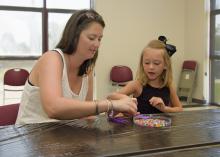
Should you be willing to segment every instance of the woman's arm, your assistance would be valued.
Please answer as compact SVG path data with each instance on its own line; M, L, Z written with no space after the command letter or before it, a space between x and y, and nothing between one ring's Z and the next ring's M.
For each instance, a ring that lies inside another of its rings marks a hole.
M99 113L108 111L110 109L108 100L102 100L97 102L93 101L82 101L63 97L62 88L62 83L63 64L62 59L58 53L50 52L46 52L39 61L34 69L32 79L34 80L34 84L40 88L40 96L43 107L45 111L50 118L60 119L64 119L66 120L71 119L80 118L96 114L97 108ZM135 100L129 99L121 99L112 101L114 105L113 106L113 110L117 110L131 114L136 114L136 104Z
M86 98L87 101L89 101L93 100L93 71L91 71L88 76L88 92Z

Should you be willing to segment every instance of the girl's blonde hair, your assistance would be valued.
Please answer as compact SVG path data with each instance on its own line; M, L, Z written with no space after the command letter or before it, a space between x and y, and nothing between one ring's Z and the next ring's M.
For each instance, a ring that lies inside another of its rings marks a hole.
M158 40L153 40L148 43L148 44L143 50L141 54L141 55L138 68L136 75L136 80L138 80L143 86L147 84L148 84L149 81L147 76L144 71L143 64L143 57L146 48L161 49L164 51L163 56L164 61L166 69L165 69L161 75L161 79L163 83L162 86L162 87L166 86L170 87L172 83L173 79L172 74L172 68L170 56L168 54L166 48L166 46L162 41Z

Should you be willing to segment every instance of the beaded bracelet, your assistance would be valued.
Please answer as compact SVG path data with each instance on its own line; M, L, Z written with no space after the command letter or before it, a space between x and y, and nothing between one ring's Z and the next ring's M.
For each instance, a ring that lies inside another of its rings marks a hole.
M109 112L111 103L110 100L106 99L107 103L108 107L107 105L107 109L106 113L108 113Z
M98 115L99 115L99 114L98 101L96 100L94 100L95 106L95 114Z
M114 108L113 103L110 99L109 101L111 106L110 112L108 112L108 116L111 117L113 117L114 113Z

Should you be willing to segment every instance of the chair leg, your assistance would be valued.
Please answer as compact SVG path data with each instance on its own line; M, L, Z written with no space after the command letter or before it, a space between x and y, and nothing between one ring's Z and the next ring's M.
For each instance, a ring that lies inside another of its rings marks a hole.
M189 92L187 99L187 103L189 106L192 102L192 89L190 89Z
M189 106L192 102L192 98L193 97L189 96L187 98L187 103Z
M2 102L3 100L3 106L5 103L5 91L3 91L3 97Z
M117 82L116 84L116 92L118 92L120 88L119 84Z
M119 84L114 82L113 84L112 82L112 87L113 85L116 89L116 92L118 92L120 88Z

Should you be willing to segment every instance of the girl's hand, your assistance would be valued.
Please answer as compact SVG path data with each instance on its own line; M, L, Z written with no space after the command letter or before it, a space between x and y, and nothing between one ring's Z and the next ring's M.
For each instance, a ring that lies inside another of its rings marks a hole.
M166 106L163 101L160 97L152 97L149 101L152 106L163 112L165 112L166 108Z

